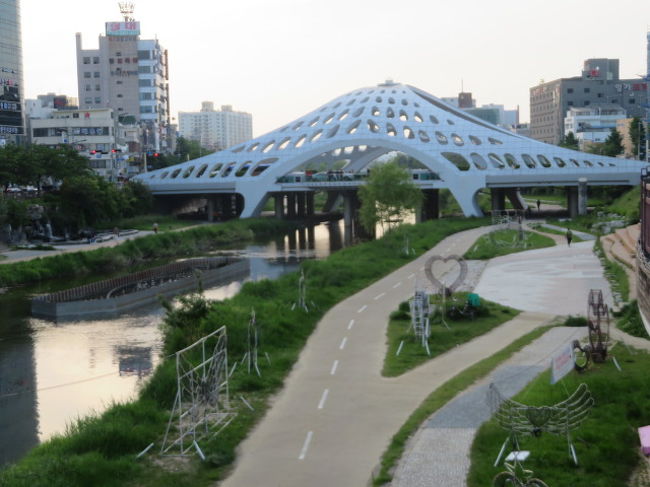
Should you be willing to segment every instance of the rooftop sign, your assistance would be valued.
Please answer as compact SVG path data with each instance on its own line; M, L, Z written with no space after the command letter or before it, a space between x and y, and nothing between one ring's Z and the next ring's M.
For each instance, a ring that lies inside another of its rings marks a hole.
M135 36L140 35L140 22L106 22L106 36Z

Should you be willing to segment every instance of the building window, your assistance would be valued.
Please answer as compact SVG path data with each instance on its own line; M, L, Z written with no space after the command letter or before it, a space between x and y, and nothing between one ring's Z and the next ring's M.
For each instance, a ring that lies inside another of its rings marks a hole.
M85 86L85 90L87 91L91 91L91 85L87 84Z
M87 104L91 104L92 102L92 98L88 97L87 96L84 100L85 103Z
M133 63L136 64L138 63L138 59L137 57L133 57L132 60Z
M152 100L153 98L152 93L148 92L143 92L141 93L140 94L140 100Z
M109 58L109 64L114 64L114 58Z
M117 61L118 64L122 64L123 63L123 59L122 58L118 58Z
M634 98L630 98L628 101L629 104L635 104L635 100Z
M584 93L590 93L590 88L584 88Z
M123 96L121 93L119 94L117 94L117 98L122 98Z
M573 88L568 88L567 91L568 94L572 94L574 92Z
M150 66L139 66L138 68L138 72L141 73L152 73L152 67Z
M147 106L143 105L141 106L140 107L140 113L153 113L153 111L151 106Z
M83 64L90 64L90 57L83 57Z
M79 113L73 113L72 116L74 118L79 118Z
M84 78L91 78L91 73L89 72L84 72Z
M590 105L590 101L589 100L585 100L587 101L584 101L584 106L586 106Z
M117 52L114 54L118 57L121 57L122 56L121 52L117 51L119 52Z
M101 102L101 98L99 97L95 97L95 101L94 99L95 104L100 104Z
M95 91L100 91L101 89L100 85L98 84L96 84L95 87Z
M128 64L131 62L131 59L127 57L127 58L124 59L124 62Z
M152 87L153 85L153 80L149 79L139 79L139 86L142 87Z
M93 57L93 64L99 64L99 57Z
M598 98L602 98L603 96L603 94L602 93L598 93L597 96Z
M122 80L118 80L117 79L116 84L120 85L123 84Z
M94 78L98 78L100 77L100 73L98 72L94 72L93 75Z
M572 101L568 101L567 104L569 106L573 106L574 104L574 102Z
M147 50L139 50L138 53L138 59L143 60L148 60L152 59L151 56L151 51Z

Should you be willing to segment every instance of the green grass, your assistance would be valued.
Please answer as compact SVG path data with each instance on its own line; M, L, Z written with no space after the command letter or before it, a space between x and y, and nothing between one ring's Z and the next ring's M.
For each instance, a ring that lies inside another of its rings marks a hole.
M548 219L548 223L565 228L569 228L572 230L576 230L596 235L600 234L596 229L592 229L592 225L600 221L595 213L589 213L591 214L576 217L571 219L565 220Z
M637 301L633 300L630 302L625 304L619 312L614 313L617 327L629 334L641 338L650 339L644 325L639 311Z
M109 229L116 227L122 229L132 229L153 231L153 223L158 223L159 227L159 232L163 232L176 230L201 224L202 222L194 220L182 220L170 215L163 215L150 214L127 218L114 221L98 224L98 228Z
M409 330L411 324L410 317L399 311L392 313L387 332L388 348L384 363L382 374L391 377L398 376L457 346L485 333L518 315L520 311L481 299L481 308L477 311L475 320L460 316L453 320L448 313L446 319L449 329L444 326L439 320L439 315L432 318L431 334L429 340L430 356L415 337L412 330ZM467 298L467 293L459 293L455 295L458 303L464 303ZM399 356L395 354L402 340L404 344ZM400 309L406 308L402 305Z
M531 455L524 465L550 486L595 487L626 487L632 472L639 463L639 442L636 428L650 424L650 380L647 372L650 367L650 356L646 353L629 351L621 344L612 350L624 372L619 372L610 359L602 364L595 364L584 374L572 373L563 380L564 385L551 385L548 371L542 374L515 397L517 401L532 405L550 405L562 401L582 383L587 384L595 400L595 404L588 418L572 435L580 465L576 467L568 457L566 437L545 434L540 437L520 437L521 449L531 451ZM502 466L496 468L492 466L507 433L491 420L480 428L473 444L471 454L472 463L468 479L468 487L483 487L489 484L496 473L503 470Z
M101 274L118 272L135 268L141 268L147 264L167 258L202 255L220 245L250 240L255 236L271 235L294 228L295 224L290 222L267 219L232 220L222 224L204 225L181 232L169 232L132 239L114 247L101 248L96 250L62 254L13 263L0 264L0 286L12 286L46 280L96 275L100 278Z
M393 437L387 449L382 456L378 474L373 480L373 486L381 486L390 482L393 476L393 471L402 455L407 442L427 418L464 390L477 381L486 376L494 369L521 349L545 333L551 327L540 327L519 338L493 355L468 368L433 391L411 415L401 428Z
M540 232L550 234L566 237L566 232L548 227L542 224L534 223L529 225L530 227ZM576 243L585 241L573 232L572 243Z
M616 213L624 216L629 224L633 224L639 221L640 186L637 185L632 188L613 201L608 207L608 211Z
M615 298L618 296L620 301L625 302L629 301L629 281L627 273L621 264L613 260L608 259L603 249L601 240L598 238L594 246L594 252L601 262L604 269L605 276L609 282Z
M524 232L526 236L525 246L517 247L510 245L506 245L505 242L515 242L517 237L518 231L505 229L491 232L478 238L474 245L465 253L464 258L473 260L478 259L482 260L524 251L534 249L554 246L555 242L551 238L531 232Z
M404 225L381 239L341 250L322 261L306 261L302 265L306 278L307 300L314 303L308 314L300 310L288 311L295 300L299 276L296 272L285 275L274 281L266 280L245 283L237 295L225 301L210 303L196 296L184 297L179 308L169 308L165 321L164 360L142 390L138 399L123 408L112 407L89 425L84 421L61 439L46 442L32 451L16 465L0 472L0 486L10 478L11 485L28 487L126 485L151 487L168 486L207 486L226 475L234 460L237 447L264 414L272 397L279 391L309 336L324 313L337 303L420 255L450 234L487 224L485 219L443 220L414 225ZM239 412L236 418L217 438L200 444L207 457L206 463L193 458L187 468L175 473L168 473L152 462L153 453L138 463L134 462L133 457L152 441L159 448L176 388L175 365L168 355L223 325L227 325L230 362L241 360L246 350L248 322L254 307L262 333L259 352L270 355L271 365L262 360L262 376L248 375L240 366L229 383L232 402ZM407 256L400 252L407 234L415 254ZM240 394L253 404L254 412L247 409L239 399ZM144 426L135 439L129 432L140 425Z

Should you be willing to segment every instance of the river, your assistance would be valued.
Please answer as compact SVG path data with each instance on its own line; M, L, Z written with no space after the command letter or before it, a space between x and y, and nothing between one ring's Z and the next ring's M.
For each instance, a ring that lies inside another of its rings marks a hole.
M40 442L65 431L68 424L77 418L101 412L113 402L132 399L139 387L159 362L162 343L161 323L165 312L158 306L114 319L58 323L32 318L29 313L29 299L31 295L83 284L83 280L73 281L67 280L14 289L0 296L0 465L17 460ZM323 258L343 246L343 222L331 222L292 232L283 237L238 248L220 249L249 259L251 272L246 280L276 277L296 269L303 259ZM225 299L237 293L243 284L243 279L224 286L206 289L204 294L210 299Z

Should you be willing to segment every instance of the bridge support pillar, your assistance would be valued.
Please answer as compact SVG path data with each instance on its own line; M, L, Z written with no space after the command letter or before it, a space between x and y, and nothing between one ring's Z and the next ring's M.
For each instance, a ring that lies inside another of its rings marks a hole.
M234 194L232 198L233 200L234 217L238 218L242 213L244 209L244 198L239 194Z
M215 205L214 197L212 196L208 196L207 199L207 221L210 223L214 223Z
M305 194L306 200L306 212L307 216L313 216L315 211L314 210L314 196L315 198L314 192L310 192Z
M287 196L287 217L291 219L291 218L295 218L296 214L296 194L294 193L288 193Z
M306 195L304 192L300 192L296 194L297 204L297 213L298 217L303 218L306 216Z
M505 190L502 188L491 188L491 208L493 213L499 211L505 211Z
M588 189L587 188L587 178L580 178L578 182L579 182L578 191L578 214L582 216L587 214Z
M505 188L504 191L505 195L511 203L514 209L519 210L527 210L527 205L521 194L520 190L517 188Z
M354 194L350 192L344 192L343 195L344 211L343 211L345 231L348 233L348 228L351 233L354 221Z
M275 216L276 219L283 219L285 215L284 208L284 194L276 194L272 197L274 198Z
M578 198L578 187L566 187L567 195L567 203L568 213L570 218L574 218L578 216L579 211Z
M432 190L423 190L423 199L421 208L415 211L416 224L417 223L439 218L439 189L434 189Z

